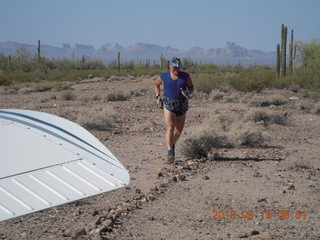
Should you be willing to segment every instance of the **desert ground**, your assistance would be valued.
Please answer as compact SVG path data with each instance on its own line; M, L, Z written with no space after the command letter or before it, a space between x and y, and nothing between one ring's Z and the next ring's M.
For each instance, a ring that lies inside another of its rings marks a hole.
M113 117L112 129L106 130L89 129L92 133L113 152L130 173L131 181L128 187L6 221L0 222L0 239L137 239L141 240L198 239L320 239L320 115L310 109L317 102L300 91L269 89L258 92L243 93L231 89L223 91L222 96L215 97L210 94L195 92L190 100L185 128L176 148L176 164L167 164L164 136L165 130L162 111L156 107L153 91L153 76L134 77L93 78L69 84L71 89L62 91L57 88L35 90L33 85L18 88L10 87L0 87L0 109L7 108L28 109L42 111L60 116L79 123L85 120L95 120L95 116L102 112L109 112ZM223 115L233 117L236 121L253 109L250 103L255 98L265 98L272 95L276 95L286 99L285 104L264 106L265 110L281 113L287 118L285 124L269 123L263 121L255 122L268 136L268 140L261 146L245 146L218 148L207 158L192 158L184 156L184 141L194 135L209 118ZM121 93L126 99L107 97L111 93Z

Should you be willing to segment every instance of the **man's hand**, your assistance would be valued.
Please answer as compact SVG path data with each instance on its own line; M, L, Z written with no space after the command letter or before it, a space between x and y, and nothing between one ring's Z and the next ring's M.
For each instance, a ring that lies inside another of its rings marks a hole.
M189 99L189 94L187 89L185 90L184 91L181 87L180 89L182 94L186 99Z
M159 96L158 96L156 101L158 108L163 109L163 101L161 97Z

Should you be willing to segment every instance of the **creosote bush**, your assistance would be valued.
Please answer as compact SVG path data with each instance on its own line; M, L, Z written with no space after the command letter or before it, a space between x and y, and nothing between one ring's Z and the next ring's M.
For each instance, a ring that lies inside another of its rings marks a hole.
M75 100L77 98L75 94L70 90L69 90L62 92L62 96L61 94L63 100L69 101L70 100Z
M268 135L253 123L249 123L240 121L239 123L234 123L228 134L234 146L241 147L239 146L255 147L259 147L265 145L263 144L269 140L269 139Z
M106 94L103 98L103 102L110 101L124 101L128 100L129 96L120 91L112 91L114 92L110 92Z
M207 158L209 153L212 148L220 148L231 147L231 145L229 141L228 140L227 136L217 134L214 130L209 128L205 128L197 133L190 137L185 140L183 145L182 146L183 150L182 151L185 156L189 158Z
M232 118L227 115L220 115L209 118L203 122L201 126L198 131L189 137L184 141L182 146L184 155L189 158L208 158L213 154L215 149L223 148L246 147L257 147L264 146L265 142L266 142L270 139L263 129L253 123L244 122L243 119L238 119Z
M262 121L268 124L273 124L273 123L277 124L284 125L288 123L287 114L283 114L271 111L261 108L253 108L245 115L244 120L247 121L258 122Z
M80 117L78 121L82 126L88 129L94 129L103 131L112 130L115 126L115 120L116 114L114 109L110 107L105 107L107 108L101 111L91 112L87 112Z
M287 103L287 99L284 98L284 97L277 95L270 95L272 96L262 97L255 98L250 102L250 106L259 107L264 107L272 105L276 105L277 106L282 105L286 103Z

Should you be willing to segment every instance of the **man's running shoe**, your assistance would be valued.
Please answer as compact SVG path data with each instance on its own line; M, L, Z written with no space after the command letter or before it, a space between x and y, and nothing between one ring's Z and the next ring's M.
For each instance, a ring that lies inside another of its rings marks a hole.
M167 160L169 164L173 164L174 162L174 153L173 149L169 149L171 150L168 150L167 156Z

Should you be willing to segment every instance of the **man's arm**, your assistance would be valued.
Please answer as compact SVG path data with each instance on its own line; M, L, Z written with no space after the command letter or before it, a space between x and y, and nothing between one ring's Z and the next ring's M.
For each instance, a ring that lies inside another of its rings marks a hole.
M187 82L188 93L191 94L194 92L194 87L192 81L190 76Z
M153 88L154 86L154 92L156 96L159 95L160 95L160 90L161 92L160 87L162 83L162 81L159 75L154 82Z

